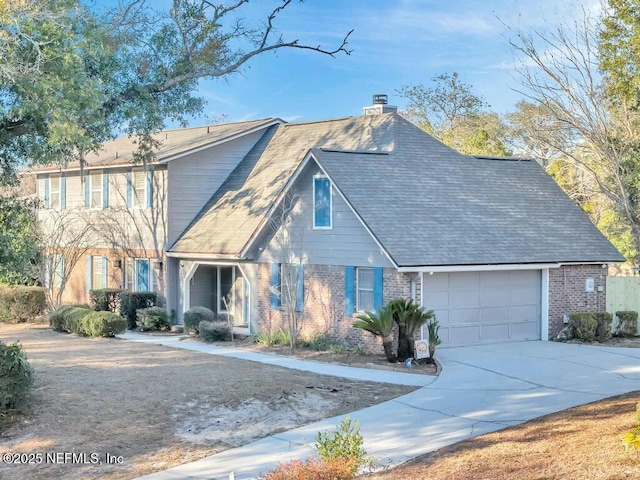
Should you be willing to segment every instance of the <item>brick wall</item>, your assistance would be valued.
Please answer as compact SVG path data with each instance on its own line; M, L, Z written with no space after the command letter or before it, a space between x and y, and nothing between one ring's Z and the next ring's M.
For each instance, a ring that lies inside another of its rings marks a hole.
M343 341L348 346L360 346L367 352L382 353L382 344L380 339L351 325L355 317L345 317L345 267L340 266L304 264L304 281L305 297L304 310L301 315L302 335L308 337L321 333L325 333ZM258 278L258 291L259 329L272 331L286 326L286 308L271 308L271 264L265 263L259 265ZM385 303L394 298L401 297L410 298L411 290L411 280L416 275L402 274L390 268L384 268L383 296ZM418 280L416 290L419 301L420 285Z
M549 339L554 339L563 327L563 315L575 312L585 312L604 311L606 307L606 283L607 269L598 264L596 265L577 265L563 266L557 269L549 269ZM594 292L585 292L585 282L587 278L594 278ZM600 286L603 291L598 291Z
M106 256L108 264L107 270L108 278L108 288L123 288L124 284L125 266L125 257L120 250L95 248L87 251L78 261L74 267L67 281L65 289L62 298L63 304L89 303L89 295L86 289L86 255L99 256ZM130 250L127 256L142 258L164 258L160 256L160 252L140 251ZM160 274L161 283L154 288L160 293L164 294L164 269ZM122 265L121 269L115 266L115 260L122 260Z

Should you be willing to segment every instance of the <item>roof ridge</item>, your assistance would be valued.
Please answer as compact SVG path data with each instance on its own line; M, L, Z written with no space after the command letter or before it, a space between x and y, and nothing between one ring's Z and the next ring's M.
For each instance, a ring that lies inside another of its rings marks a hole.
M182 132L186 130L191 130L210 127L220 127L224 126L235 125L258 122L266 123L269 121L282 120L277 117L264 117L266 118L252 120L240 121L209 124L206 124L198 126L179 128L174 128L160 131L155 133L156 134L179 131ZM121 138L128 136L127 134L122 136L116 138L116 139Z
M469 157L477 159L493 161L510 161L515 162L524 161L528 162L535 161L535 159L531 158L512 156L499 156L477 155L466 155Z
M342 121L354 118L357 118L357 116L348 116L346 117L340 117L329 119L318 120L301 122L289 122L282 125L286 127L305 125L324 123Z

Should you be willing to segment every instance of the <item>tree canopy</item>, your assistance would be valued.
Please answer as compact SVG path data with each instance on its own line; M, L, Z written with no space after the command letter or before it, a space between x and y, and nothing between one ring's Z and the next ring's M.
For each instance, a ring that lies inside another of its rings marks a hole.
M6 0L0 3L0 164L4 181L13 177L16 167L29 163L65 162L79 159L119 132L135 136L140 161L148 158L155 146L150 134L163 128L167 119L184 123L191 116L202 112L204 101L197 96L197 81L207 78L225 78L238 71L256 55L284 48L309 50L328 55L347 54L348 31L341 43L333 48L303 44L299 39L285 39L277 34L275 26L278 15L292 4L292 0L281 0L259 26L248 25L245 19L248 0L240 0L219 4L204 0L174 0L170 12L158 12L143 0L130 0L111 9L101 11L81 0Z

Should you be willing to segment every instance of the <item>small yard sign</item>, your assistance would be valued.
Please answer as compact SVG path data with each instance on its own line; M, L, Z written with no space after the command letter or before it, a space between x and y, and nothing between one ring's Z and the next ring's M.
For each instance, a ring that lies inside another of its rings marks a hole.
M420 359L429 357L428 341L426 340L416 340L415 342L415 346L414 350L416 359Z

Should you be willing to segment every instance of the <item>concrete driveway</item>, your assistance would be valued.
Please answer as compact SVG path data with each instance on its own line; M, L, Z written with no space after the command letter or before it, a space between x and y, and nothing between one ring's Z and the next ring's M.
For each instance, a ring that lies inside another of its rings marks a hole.
M394 465L464 439L518 424L537 417L611 396L640 389L640 349L583 346L539 341L469 347L441 349L436 353L443 366L443 373L431 383L405 396L354 412L350 416L359 420L367 452L384 463ZM336 417L266 438L195 462L143 477L148 480L227 479L233 470L238 480L251 479L280 462L311 456L316 432L336 427L343 417Z

